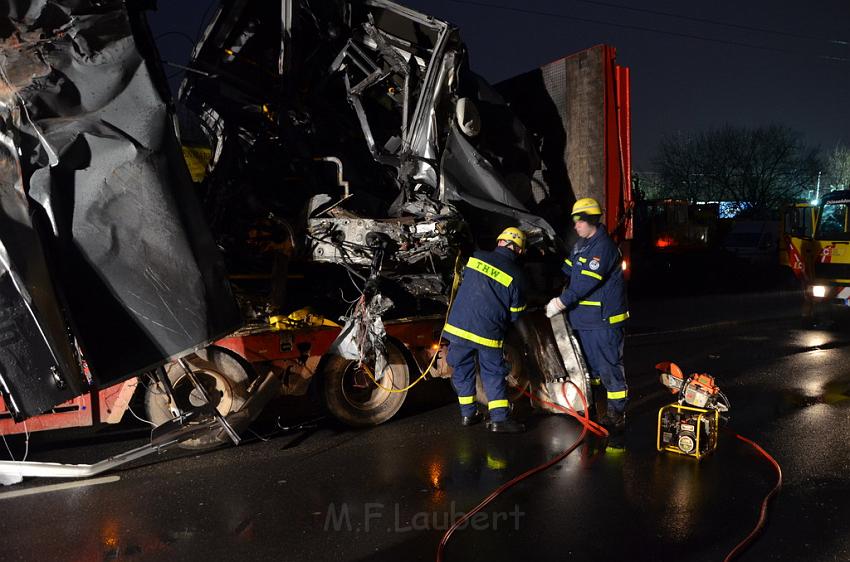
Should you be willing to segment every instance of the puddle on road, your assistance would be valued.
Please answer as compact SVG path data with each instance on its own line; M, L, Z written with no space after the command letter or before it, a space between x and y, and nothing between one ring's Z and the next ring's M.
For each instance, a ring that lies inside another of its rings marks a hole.
M850 406L850 381L841 380L827 382L822 384L814 380L808 386L768 391L763 388L753 387L737 387L734 392L734 398L730 396L733 404L749 404L749 410L762 410L758 417L776 419L796 413L811 407L822 406L841 408Z

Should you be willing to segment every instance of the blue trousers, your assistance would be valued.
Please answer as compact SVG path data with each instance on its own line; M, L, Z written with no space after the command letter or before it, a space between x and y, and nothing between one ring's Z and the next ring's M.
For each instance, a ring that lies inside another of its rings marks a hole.
M450 342L446 359L448 364L453 368L452 382L460 403L461 412L462 416L471 416L478 410L475 401L476 388L475 379L477 357L481 378L488 401L488 405L491 420L496 422L505 421L508 417L509 403L506 397L506 383L505 378L510 370L504 359L502 348L483 348L468 346L454 342Z
M627 388L623 363L624 328L606 328L595 330L576 330L576 334L584 353L586 362L592 379L600 379L607 392L608 411L619 415L625 411L627 400Z

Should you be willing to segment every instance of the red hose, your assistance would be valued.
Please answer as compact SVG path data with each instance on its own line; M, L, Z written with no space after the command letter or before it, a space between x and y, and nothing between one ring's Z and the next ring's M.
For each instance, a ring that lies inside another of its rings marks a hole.
M588 415L588 406L585 396L573 382L566 381L575 386L583 405L584 415L579 414L572 406L566 395L566 385L562 385L561 390L564 400L570 407L564 407L559 404L537 398L525 390L521 390L522 394L533 400L561 411L575 418L583 425L583 429L577 440L567 449L548 461L521 474L502 485L485 498L470 511L456 521L444 534L438 546L436 558L436 562L443 562L445 548L455 530L479 512L501 494L523 480L552 466L565 458L574 451L585 438L589 431L601 438L608 437L608 432L603 427L591 420ZM770 500L779 492L783 481L781 468L777 461L759 445L753 441L738 434L734 434L736 438L748 444L771 463L777 474L777 482L771 491L766 495L761 504L760 514L756 525L750 533L724 558L724 562L729 562L742 553L763 529L766 522L767 510Z
M758 522L751 532L739 543L733 549L724 559L724 562L728 562L739 555L750 545L763 528L766 522L767 508L770 501L780 490L783 481L781 468L777 461L759 445L753 441L735 433L736 438L748 444L771 463L777 475L777 480L776 484L770 492L766 495L761 504L761 508Z
M438 546L436 557L436 562L442 562L445 548L454 531L489 504L497 497L521 481L558 463L574 451L584 440L589 431L600 437L607 437L607 431L590 419L587 413L587 402L581 390L571 381L566 382L575 386L584 407L584 416L580 415L571 405L566 396L566 385L562 385L561 390L565 401L569 406L569 408L537 398L525 390L520 390L523 394L531 399L559 410L572 416L581 422L584 428L576 441L567 449L558 455L542 464L532 468L502 485L485 498L470 511L453 523L443 536Z

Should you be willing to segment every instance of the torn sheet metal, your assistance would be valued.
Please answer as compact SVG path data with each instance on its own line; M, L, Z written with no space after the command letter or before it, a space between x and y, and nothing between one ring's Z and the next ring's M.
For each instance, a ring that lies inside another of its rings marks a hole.
M525 206L516 196L501 173L453 124L441 162L443 191L447 200L457 203L465 203L481 213L469 212L465 214L476 232L489 232L494 237L504 225L517 225L537 242L555 240L556 236L552 227L542 218L529 212ZM494 221L494 215L502 218Z
M368 302L365 296L361 297L352 315L346 322L338 337L330 347L329 352L337 354L346 359L355 360L364 365L374 366L374 375L376 380L381 380L388 365L386 343L386 331L381 316L393 306L392 301L380 294L375 294Z
M566 407L575 409L580 412L584 411L583 405L579 396L579 391L590 405L593 399L590 384L590 373L585 362L583 353L578 340L569 324L566 314L558 314L550 319L550 323L554 337L554 342L568 380L573 384L565 384L563 389L559 388L559 383L547 381L546 388L552 397L553 401Z
M0 291L7 302L24 301L15 314L33 327L15 330L26 342L27 355L42 359L2 370L2 392L18 417L31 416L83 391L86 382L74 358L69 336L78 342L95 384L105 386L150 368L233 330L240 322L221 261L198 206L176 136L171 112L166 104L167 88L143 16L120 1L12 0L0 18L0 130L4 139L0 183L3 189L0 240L4 254ZM63 392L47 391L45 382L54 379Z
M66 334L65 320L58 306L54 285L48 269L40 236L30 215L21 177L17 148L8 132L6 118L10 115L4 111L4 117L0 117L0 222L0 333L2 337L0 348L0 388L11 412L23 415L46 410L83 392L85 386L75 352ZM7 98L2 101L6 110Z

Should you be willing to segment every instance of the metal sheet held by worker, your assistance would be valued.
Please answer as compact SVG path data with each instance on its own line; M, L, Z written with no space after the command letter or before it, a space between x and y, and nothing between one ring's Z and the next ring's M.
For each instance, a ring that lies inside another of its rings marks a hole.
M0 180L4 191L0 233L4 254L1 284L6 303L17 293L36 329L16 329L33 354L46 347L56 370L71 389L45 400L29 390L29 377L46 378L27 366L2 372L3 389L21 414L33 415L79 391L83 380L72 360L65 324L72 329L96 384L108 384L160 364L166 359L214 339L239 325L238 314L217 252L193 194L189 174L182 159L168 106L165 82L143 16L120 1L11 0L0 12L0 128L5 140Z
M589 401L593 400L589 382L589 374L580 345L571 327L565 314L559 314L549 319L556 346L564 368L571 383L563 388L564 394L550 384L548 389L553 400L563 406L583 411L582 402L577 392L578 390Z

